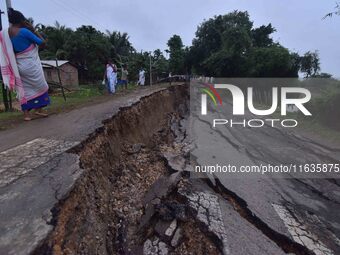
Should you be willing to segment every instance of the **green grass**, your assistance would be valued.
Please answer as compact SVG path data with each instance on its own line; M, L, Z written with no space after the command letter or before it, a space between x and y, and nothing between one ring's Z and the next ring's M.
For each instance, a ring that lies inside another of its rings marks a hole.
M298 112L287 112L287 114L284 118L281 114L281 110L278 108L275 113L268 117L275 119L294 119L298 121L297 131L303 132L319 138L322 140L329 141L337 143L340 143L340 130L335 129L322 124L319 119L312 117L304 116ZM262 104L255 103L254 106L258 109L268 109L268 106L265 106Z
M327 126L321 122L316 118L305 116L303 116L299 113L287 113L287 116L284 118L291 119L295 119L297 120L299 124L297 128L297 130L299 130L303 132L306 132L323 140L329 141L331 142L340 143L340 134L339 130ZM273 115L276 118L282 118L282 116L278 112Z
M66 100L65 102L61 92L55 93L50 94L51 101L51 105L45 108L50 113L55 113L60 112L71 109L79 105L88 103L94 100L103 96L104 94L104 90L103 86L89 85L83 85L78 88L80 89L70 92L66 92ZM15 120L22 117L22 112L17 110L13 110L12 112L0 112L0 121L8 121ZM1 122L0 125L1 127Z
M18 111L14 111L12 112L0 112L0 121L4 120L8 120L12 118L15 118L19 116L22 116L22 113Z
M323 138L329 141L337 143L340 143L340 133L338 130L331 128L328 127L315 120L299 120L298 118L299 124L299 128L303 130L304 131L311 133L321 138Z
M71 108L80 104L86 103L90 100L104 95L104 90L100 87L92 85L82 85L79 90L78 90L71 92L66 92L66 102L64 99L61 93L56 94L52 94L50 95L51 101L51 105L46 108L49 112L58 112L66 108Z
M267 118L276 119L293 119L297 120L299 124L296 128L297 131L304 134L308 136L316 137L320 140L334 144L340 144L340 130L327 126L321 122L319 118L304 116L298 112L287 112L287 115L285 117L281 115L281 110L279 107L276 111ZM270 106L254 102L254 107L257 109L269 109Z

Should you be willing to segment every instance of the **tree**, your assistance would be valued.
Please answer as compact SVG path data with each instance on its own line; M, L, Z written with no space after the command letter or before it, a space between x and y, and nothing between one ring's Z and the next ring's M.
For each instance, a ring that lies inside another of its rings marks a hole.
M316 76L320 70L320 59L317 51L313 52L309 51L304 54L304 55L301 59L301 72L305 73L305 78L310 78L308 77Z
M274 29L270 23L269 25L265 26L264 25L258 28L254 29L252 29L251 33L253 45L255 47L269 47L273 45L273 40L270 36L276 31L275 27Z
M107 36L103 33L97 30L91 26L82 26L72 33L67 43L65 48L68 53L69 60L78 65L78 69L82 80L93 81L99 80L103 76L105 64L110 56L111 45Z
M171 72L175 74L184 74L186 70L184 65L185 61L185 55L184 46L181 37L177 35L173 35L169 40L167 44L168 46L168 50L166 51L170 54L169 63L169 67Z
M254 48L250 50L249 57L249 76L256 77L298 77L299 66L300 58L297 53L293 54L291 53L285 48L278 44L276 44L269 47L264 47Z
M143 69L148 73L150 61L150 53L148 52L142 52L144 51L139 52L133 51L129 56L128 68L129 70L129 76L131 80L137 80L138 78L138 74L140 69Z
M153 72L157 79L158 78L163 78L167 77L169 70L169 63L163 54L163 52L159 49L158 49L153 52L152 57L153 68Z
M336 6L334 11L327 14L322 18L325 19L333 16L334 15L340 15L340 3L338 2L337 1Z
M62 59L66 59L70 56L69 55L66 51L67 44L73 32L71 29L66 27L62 25L57 21L56 21L54 26L48 26L46 27L42 25L39 25L38 29L42 34L48 38L48 41L45 50L41 52L41 55L43 59L53 59L57 58Z
M135 50L129 40L129 37L127 33L121 33L117 31L112 31L114 32L107 31L109 41L111 45L110 55L113 60L120 65L125 64L129 61L129 56L132 52L136 51Z
M322 73L314 75L313 78L326 78L330 79L334 76L331 74L322 72Z
M297 77L299 69L298 59L295 54L290 52L278 43L274 43L271 37L272 33L276 31L271 24L261 26L255 29L247 12L235 11L226 15L220 15L203 22L197 29L196 36L193 41L193 45L190 50L190 57L188 58L192 64L194 72L208 76L227 77L248 77L252 76L259 77L274 77L278 76L283 77Z

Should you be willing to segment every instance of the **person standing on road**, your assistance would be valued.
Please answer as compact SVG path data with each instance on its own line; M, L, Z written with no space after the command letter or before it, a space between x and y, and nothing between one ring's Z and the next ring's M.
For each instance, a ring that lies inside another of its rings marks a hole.
M107 63L105 72L104 77L104 79L106 79L108 91L110 94L114 94L115 92L116 85L117 81L117 68L113 63L111 59L109 59Z
M1 70L5 86L12 90L16 90L17 96L20 102L22 111L24 112L24 121L31 121L30 111L34 109L37 116L46 117L49 115L41 109L50 104L50 99L48 93L49 88L45 78L38 52L38 46L42 46L45 44L45 40L32 26L22 13L11 8L10 7L8 13L10 25L9 29L4 29L0 34L0 52L1 50L0 59Z
M121 78L122 84L125 88L126 90L128 87L128 74L127 65L123 65L122 67L122 71Z
M139 78L138 85L144 86L145 84L145 72L142 68L139 72Z

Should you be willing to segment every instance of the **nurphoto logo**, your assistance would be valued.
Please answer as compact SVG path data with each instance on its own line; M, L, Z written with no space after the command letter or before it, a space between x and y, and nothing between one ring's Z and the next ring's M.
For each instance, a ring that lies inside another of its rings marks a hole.
M232 95L232 116L248 116L251 118L240 120L242 121L231 119L213 119L213 127L215 128L220 125L228 125L231 127L240 126L258 128L262 127L266 124L269 124L273 127L280 125L283 127L296 127L299 122L295 119L262 118L265 116L270 116L277 112L278 108L280 116L287 116L288 109L289 107L301 112L305 116L312 116L311 112L304 105L311 100L311 93L307 88L293 87L273 87L271 93L271 104L268 109L258 109L254 100L254 92L253 87L248 87L246 97L242 89L235 85L229 84L204 84L204 88L201 89L201 115L205 116L208 115L208 95L216 107L224 107L221 95L226 95L226 92L219 93L217 90L226 90ZM261 116L258 118L254 119L253 116Z

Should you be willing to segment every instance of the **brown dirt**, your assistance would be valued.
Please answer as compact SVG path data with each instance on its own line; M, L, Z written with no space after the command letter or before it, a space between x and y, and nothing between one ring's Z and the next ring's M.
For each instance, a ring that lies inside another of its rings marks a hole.
M144 198L152 186L163 177L170 174L163 152L178 152L180 146L174 142L175 134L171 127L173 122L180 120L188 94L186 86L178 86L154 94L143 99L138 104L124 109L111 119L106 121L104 126L73 151L80 155L81 166L85 169L85 173L76 185L74 189L55 209L53 223L55 227L50 236L34 254L47 254L63 255L80 254L133 254L137 251L142 252L144 242L155 234L154 227L160 216L156 213L149 221L145 231L140 228L141 219L146 212ZM177 248L173 248L169 245L169 254L181 255L190 254L202 255L207 254L220 254L219 250L212 240L201 229L193 218L188 220L178 220L178 224L183 231L182 240ZM185 207L185 202L179 200L171 193L162 202L166 203L171 201Z
M206 234L201 231L197 225L193 221L189 221L182 226L183 232L183 241L180 246L175 249L172 254L177 255L208 255L206 254L213 255L220 255L221 253L214 243L208 238Z
M166 169L163 161L157 155L159 145L169 142L171 138L170 130L168 122L172 113L179 107L180 103L185 101L187 96L186 88L182 85L177 88L170 88L145 98L139 103L131 107L124 109L114 117L106 122L104 127L99 130L78 148L81 164L86 171L70 195L55 209L55 229L45 243L37 250L36 254L117 254L120 246L119 242L120 234L126 230L121 229L123 221L134 227L142 213L141 198L149 187ZM133 232L133 227L127 231ZM132 152L137 148L138 152Z

